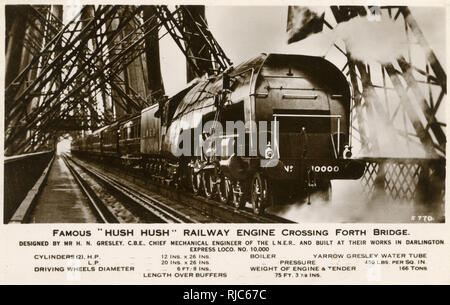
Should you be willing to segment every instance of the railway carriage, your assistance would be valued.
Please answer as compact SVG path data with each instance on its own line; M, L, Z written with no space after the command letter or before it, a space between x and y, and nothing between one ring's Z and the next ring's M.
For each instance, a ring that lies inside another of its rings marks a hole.
M130 118L120 121L118 127L119 140L118 151L123 165L130 166L135 166L140 164L141 156L140 152L141 132L141 115L137 115Z
M81 152L82 151L81 146L82 138L80 137L76 138L74 138L71 143L71 152L76 154Z
M104 159L109 160L116 161L120 156L118 148L119 148L119 135L118 131L119 121L112 124L101 130L101 136L102 144L101 142L102 156Z
M102 154L102 133L101 135L102 129L101 129L93 132L89 137L89 149L91 153L98 157L100 157Z

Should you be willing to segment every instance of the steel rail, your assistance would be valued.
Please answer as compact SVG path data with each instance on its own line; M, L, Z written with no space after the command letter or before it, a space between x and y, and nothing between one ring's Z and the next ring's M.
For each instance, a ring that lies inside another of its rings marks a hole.
M145 211L158 218L165 223L196 223L197 221L191 217L173 208L157 199L145 194L143 194L129 186L95 169L89 168L72 159L70 160L73 162L87 173L99 180L108 189L119 194L132 204L137 206L140 210Z
M119 223L120 221L108 208L103 202L95 193L86 181L81 176L76 170L70 163L65 155L62 156L63 160L66 165L77 183L81 189L88 199L90 207L99 221L103 223Z
M138 186L144 187L152 192L154 192L170 200L174 200L187 207L192 208L199 212L219 220L218 222L229 223L293 223L295 222L272 214L255 215L250 208L238 209L234 208L233 206L224 204L213 199L208 199L204 197L193 194L182 189L175 189L163 183L158 182L156 178L150 181L148 177L141 173L134 172L132 171L125 174L122 167L110 166L106 166L102 165L102 170L110 173L110 175L119 175L119 171L121 177L129 181L131 180Z

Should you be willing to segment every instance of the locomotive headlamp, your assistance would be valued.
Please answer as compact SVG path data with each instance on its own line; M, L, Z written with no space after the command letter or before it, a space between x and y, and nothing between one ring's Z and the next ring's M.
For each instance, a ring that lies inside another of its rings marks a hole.
M344 159L348 159L352 157L351 147L349 145L345 145L343 153Z
M271 143L269 141L268 143L265 150L265 158L268 159L272 159L274 155L273 150L271 147Z

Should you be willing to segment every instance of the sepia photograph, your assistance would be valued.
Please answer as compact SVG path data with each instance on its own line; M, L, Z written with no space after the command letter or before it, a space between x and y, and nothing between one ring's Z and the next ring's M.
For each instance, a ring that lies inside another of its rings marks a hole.
M3 224L122 223L257 223L270 224L309 223L445 223L447 14L445 6L301 6L148 4L130 5L87 4L80 1L36 5L4 4L4 163Z
M272 304L284 297L298 297L298 284L450 284L450 238L446 186L447 77L448 0L409 0L400 5L391 1L277 1L273 0L245 1L118 1L6 0L1 6L0 38L1 58L0 105L3 152L3 185L0 232L0 284L81 285L96 284L142 284L150 286L146 293L182 304Z

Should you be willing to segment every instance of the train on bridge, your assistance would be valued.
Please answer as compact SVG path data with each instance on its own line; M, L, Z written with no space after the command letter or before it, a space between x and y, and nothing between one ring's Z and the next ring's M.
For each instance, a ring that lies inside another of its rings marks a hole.
M288 201L299 196L305 198L313 192L322 192L326 198L331 194L331 179L359 179L364 171L365 163L351 159L350 131L351 127L350 117L351 97L349 84L340 70L323 58L310 56L278 54L262 54L220 74L197 79L175 95L145 109L138 114L121 119L90 134L73 139L71 148L72 154L140 168L151 176L188 188L194 193L242 208L250 201L255 214L261 214L267 206Z

